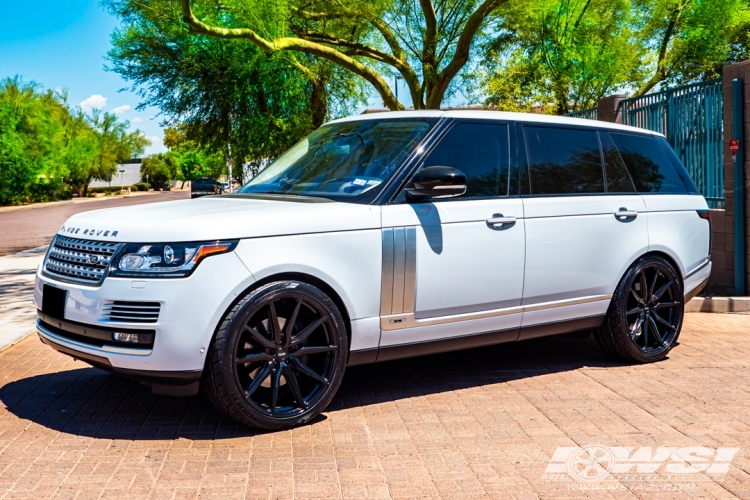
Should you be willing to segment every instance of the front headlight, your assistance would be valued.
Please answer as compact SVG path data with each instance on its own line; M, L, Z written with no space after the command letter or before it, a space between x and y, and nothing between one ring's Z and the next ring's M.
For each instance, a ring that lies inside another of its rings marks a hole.
M113 277L132 277L175 278L189 276L195 268L205 257L232 251L237 246L237 241L215 241L211 242L173 243L145 244L125 244L118 252L112 260L109 275Z

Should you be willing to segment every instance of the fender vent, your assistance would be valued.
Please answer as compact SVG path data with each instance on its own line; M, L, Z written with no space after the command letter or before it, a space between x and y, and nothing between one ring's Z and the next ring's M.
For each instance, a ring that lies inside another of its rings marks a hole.
M161 306L159 302L110 301L109 301L104 304L103 313L103 319L109 321L132 323L157 323Z

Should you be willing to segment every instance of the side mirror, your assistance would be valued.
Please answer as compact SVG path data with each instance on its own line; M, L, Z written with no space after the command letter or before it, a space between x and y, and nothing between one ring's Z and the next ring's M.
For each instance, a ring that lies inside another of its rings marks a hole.
M407 195L413 199L420 199L440 197L452 197L459 196L465 193L467 188L467 179L465 174L459 170L451 167L443 166L431 166L423 169L416 173L412 180L412 187L406 189Z

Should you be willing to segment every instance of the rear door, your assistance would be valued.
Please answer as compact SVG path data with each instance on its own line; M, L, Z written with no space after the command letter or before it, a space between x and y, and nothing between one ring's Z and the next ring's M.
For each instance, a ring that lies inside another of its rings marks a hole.
M524 310L520 339L544 335L548 328L571 331L591 327L605 314L615 287L629 265L648 248L648 231L643 200L636 192L629 174L619 158L609 153L612 144L594 129L541 124L530 124L521 126L526 167L524 205L527 244L523 300Z
M513 123L484 121L454 123L434 148L426 153L420 167L447 166L459 169L467 175L468 187L464 196L409 203L402 192L397 203L383 206L383 287L381 301L381 347L442 339L492 331L507 331L507 340L516 340L521 319L520 304L522 295L525 247L523 205L519 196L509 196L511 161L517 158Z
M709 264L710 227L706 220L699 217L696 211L708 209L705 199L698 192L681 163L663 137L646 134L637 134L611 131L609 135L633 178L637 191L642 195L649 222L649 250L662 252L671 256L677 263L683 276L688 275Z

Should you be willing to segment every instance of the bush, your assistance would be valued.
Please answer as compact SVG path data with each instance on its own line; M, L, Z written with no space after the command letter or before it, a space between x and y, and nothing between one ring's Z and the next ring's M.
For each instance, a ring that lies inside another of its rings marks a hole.
M132 191L148 191L149 189L149 184L145 182L139 182L130 187Z

